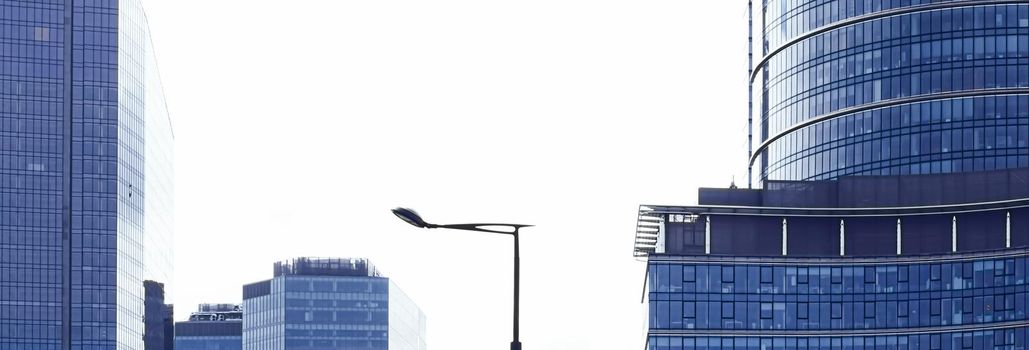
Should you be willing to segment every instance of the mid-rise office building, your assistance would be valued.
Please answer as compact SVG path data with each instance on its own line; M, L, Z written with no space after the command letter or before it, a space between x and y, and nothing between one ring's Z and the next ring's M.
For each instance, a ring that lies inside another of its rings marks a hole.
M172 132L143 10L138 0L38 1L13 0L0 2L0 350L144 349L144 279L164 283L165 298L170 297L172 214Z
M242 306L238 304L201 304L196 312L192 313L187 321L177 322L175 326L174 350L242 350L242 327L243 313Z
M272 279L245 285L243 289L244 303L243 342L245 350L306 350L339 349L425 350L425 316L415 303L391 280L383 276L369 261L360 259L312 258L298 258L288 261L275 263Z
M757 142L751 159L757 188L700 189L698 205L642 205L639 210L635 255L647 260L648 349L698 349L1026 349L1029 345L1029 42L1029 1L764 0L757 4L760 57L752 73Z

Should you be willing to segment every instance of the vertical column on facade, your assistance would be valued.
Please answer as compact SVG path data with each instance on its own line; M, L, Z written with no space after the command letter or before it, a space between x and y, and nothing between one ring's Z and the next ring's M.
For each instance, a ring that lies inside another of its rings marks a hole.
M902 252L902 226L901 219L899 218L897 219L896 234L896 254L901 256Z
M705 254L711 254L711 223L710 216L705 216Z
M956 252L957 250L957 220L956 216L952 216L952 252Z
M667 215L661 215L659 219L660 221L657 228L657 238L654 249L655 253L661 254L666 252L666 231L665 226L671 221L671 214Z
M72 350L71 342L73 333L72 322L72 282L73 250L72 239L72 200L73 184L72 180L73 126L73 48L74 0L65 0L63 10L63 34L63 92L62 101L63 105L62 160L63 173L62 178L63 189L62 204L62 265L61 350Z
M783 217L782 224L782 254L783 256L787 255L787 244L788 236L787 219Z
M845 255L845 222L842 218L840 221L839 240L840 238L839 253L840 257Z
M1007 211L1006 216L1006 243L1005 247L1008 248L1012 247L1011 246L1011 213Z

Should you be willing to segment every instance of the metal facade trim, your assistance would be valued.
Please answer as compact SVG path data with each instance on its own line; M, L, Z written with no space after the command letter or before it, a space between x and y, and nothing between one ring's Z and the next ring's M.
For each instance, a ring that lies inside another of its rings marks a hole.
M727 264L750 265L759 264L766 266L786 265L795 266L799 264L825 266L883 265L934 263L956 262L1024 257L1029 253L1029 249L1006 249L978 252L920 255L900 256L822 257L749 257L706 255L650 255L648 259L649 263L680 263L704 265L717 264Z
M890 329L868 330L864 329L858 330L795 331L784 332L783 330L712 330L708 331L702 330L652 330L648 332L650 336L684 336L707 337L833 337L891 336L896 335L912 335L980 331L1019 328L1029 326L1028 320L997 323L939 327L897 328Z

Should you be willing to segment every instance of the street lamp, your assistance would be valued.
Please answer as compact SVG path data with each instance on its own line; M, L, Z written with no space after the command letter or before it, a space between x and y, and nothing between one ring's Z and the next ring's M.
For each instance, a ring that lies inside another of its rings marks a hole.
M449 224L444 225L432 224L422 219L418 213L411 209L399 207L392 210L393 214L402 220L414 226L421 228L441 228L505 234L514 236L514 295L513 318L513 340L511 343L510 350L521 350L521 344L519 340L519 286L520 282L519 243L518 235L520 228L530 227L533 225L494 223Z

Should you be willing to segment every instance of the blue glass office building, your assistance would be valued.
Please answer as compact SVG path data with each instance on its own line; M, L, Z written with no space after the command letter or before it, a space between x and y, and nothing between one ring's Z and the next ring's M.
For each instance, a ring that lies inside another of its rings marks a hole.
M243 350L313 350L334 349L425 350L425 316L414 302L389 279L382 276L369 261L358 259L299 258L290 261L275 263L273 279L249 284L243 287L244 303Z
M144 279L164 283L166 298L170 289L172 134L144 15L138 0L13 0L0 2L0 350L144 349Z
M642 205L639 210L635 255L647 260L646 304L648 308L647 349L877 349L1026 349L1029 345L1029 79L1029 1L929 0L766 0L757 5L760 58L753 71L757 144L751 159L759 189L700 189L698 206Z
M176 323L174 345L174 350L242 350L242 320L243 314L241 305L225 304L201 304L196 312L191 315L188 321Z

